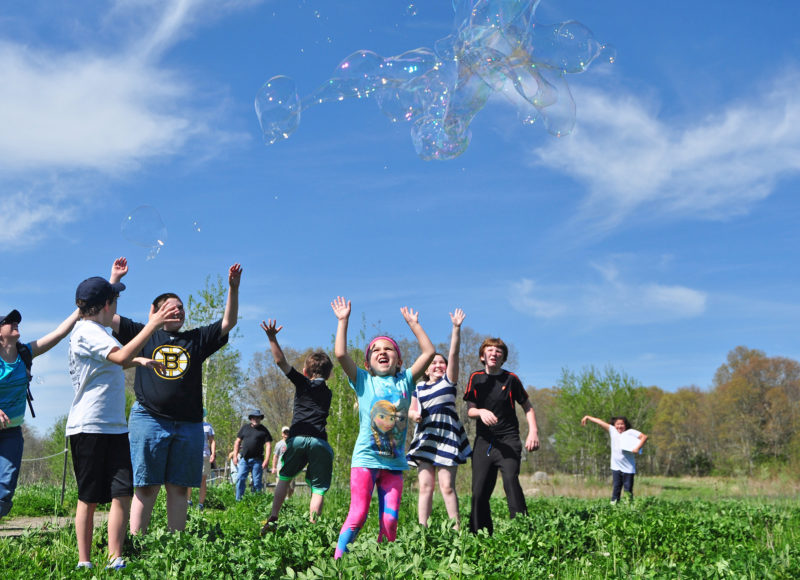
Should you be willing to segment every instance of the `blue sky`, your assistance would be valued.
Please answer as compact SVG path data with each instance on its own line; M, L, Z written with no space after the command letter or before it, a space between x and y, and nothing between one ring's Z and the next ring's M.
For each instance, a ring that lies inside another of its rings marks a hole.
M286 326L280 337L290 347L329 346L336 325L329 303L338 294L353 299L355 329L361 320L400 336L410 336L398 311L403 304L415 307L434 342L448 338L448 311L462 306L473 329L505 338L519 351L518 372L527 386L552 387L563 370L610 364L643 382L669 390L691 385L707 388L728 351L739 345L800 359L798 281L800 150L800 9L795 1L713 3L543 0L537 11L538 23L578 20L618 51L616 61L568 78L577 109L574 134L560 138L519 123L514 103L498 93L474 119L470 147L458 158L444 162L422 161L415 153L406 124L392 124L369 99L324 104L304 110L299 128L289 139L267 148L262 141L252 102L260 86L273 75L291 76L304 96L329 79L339 62L355 50L369 49L387 57L428 45L453 32L453 9L445 0L411 2L371 1L143 0L48 2L6 1L0 20L0 230L5 240L0 251L0 311L21 310L23 339L38 338L71 312L76 284L90 275L107 275L113 258L127 255L131 266L119 312L143 320L153 296L169 289L186 297L235 261L243 264L239 347L246 362L266 344L257 322L271 316ZM64 343L36 361L37 418L28 422L42 433L69 408L72 396ZM122 218L142 204L157 208L169 233L156 259L121 235Z

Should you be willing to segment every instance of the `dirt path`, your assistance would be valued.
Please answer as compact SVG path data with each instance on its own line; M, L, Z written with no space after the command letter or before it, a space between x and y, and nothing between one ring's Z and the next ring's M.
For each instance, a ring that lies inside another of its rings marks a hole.
M41 516L33 517L22 516L18 517L8 517L0 520L0 537L11 537L20 536L28 530L32 528L45 530L59 528L74 523L74 517ZM107 520L108 512L96 512L94 516L94 523L95 527L99 527Z

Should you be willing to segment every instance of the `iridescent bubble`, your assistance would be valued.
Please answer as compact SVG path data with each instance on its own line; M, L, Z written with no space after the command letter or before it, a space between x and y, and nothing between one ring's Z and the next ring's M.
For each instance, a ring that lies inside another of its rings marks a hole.
M159 213L153 206L144 205L136 208L124 217L121 226L121 231L124 238L134 244L148 249L147 260L154 259L165 244L167 239L167 230Z
M417 8L415 4L411 3L407 6L406 10L406 14L409 16L416 16L417 14Z
M467 124L457 117L450 119L442 119L426 116L414 123L411 130L412 141L418 156L425 160L448 160L457 157L467 149L471 138L471 133Z
M518 106L518 116L523 124L530 125L540 118L547 131L556 136L568 135L574 129L576 108L567 81L567 75L584 72L598 59L614 63L615 49L598 42L588 28L574 20L548 25L535 23L535 13L540 0L453 0L454 28L451 34L434 42L434 48L419 48L394 56L384 57L368 50L356 51L343 60L329 79L310 95L300 101L290 79L285 80L289 96L280 101L278 120L265 124L260 111L259 118L268 144L288 137L297 126L301 110L313 105L352 98L374 98L382 112L394 122L410 122L412 142L419 156L425 159L445 160L455 158L466 150L470 141L470 123L495 93L504 95ZM416 15L416 4L409 3L407 13Z
M284 76L275 76L268 80L257 93L255 100L255 108L265 143L270 145L287 138L296 130L300 121L300 99L294 82L291 78Z
M192 226L193 231L200 233L201 231L201 226L199 222L197 221L193 221Z

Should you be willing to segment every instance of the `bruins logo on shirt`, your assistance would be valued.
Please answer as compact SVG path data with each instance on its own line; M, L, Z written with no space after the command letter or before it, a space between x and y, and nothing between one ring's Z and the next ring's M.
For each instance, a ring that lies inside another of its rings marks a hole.
M188 352L184 349L178 346L172 345L161 345L154 350L152 357L153 359L162 363L165 367L163 371L154 368L157 375L165 379L177 379L183 376L189 366L190 361Z

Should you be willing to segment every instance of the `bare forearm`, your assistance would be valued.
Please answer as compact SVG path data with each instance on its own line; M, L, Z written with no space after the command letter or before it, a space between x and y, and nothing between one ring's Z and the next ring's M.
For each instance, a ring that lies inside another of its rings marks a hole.
M423 375L425 370L432 360L435 354L435 348L427 334L418 322L410 321L409 325L419 344L421 352L419 356L411 367L412 374L414 381L418 380Z
M457 383L459 376L459 364L460 342L460 326L453 325L450 344L449 357L447 368L447 375L449 380L453 383Z
M286 374L290 371L291 367L288 363L284 354L276 339L274 337L269 340L270 351L277 366Z
M532 406L528 406L530 407L525 411L526 420L528 425L529 435L533 435L538 436L538 428L537 424L534 410Z
M222 335L228 334L236 325L238 320L238 304L239 300L238 293L238 287L233 286L229 286L228 295L225 310L222 321L221 332Z
M119 365L124 366L130 363L134 358L142 349L144 345L149 338L158 328L161 324L149 320L142 330L129 342L120 349L109 354L107 358L112 362Z
M45 353L52 348L68 335L80 317L80 312L77 308L65 320L60 323L58 327L43 337L31 343L32 355L35 357Z

